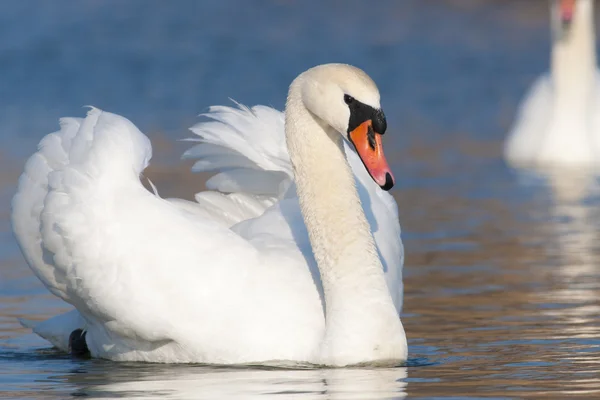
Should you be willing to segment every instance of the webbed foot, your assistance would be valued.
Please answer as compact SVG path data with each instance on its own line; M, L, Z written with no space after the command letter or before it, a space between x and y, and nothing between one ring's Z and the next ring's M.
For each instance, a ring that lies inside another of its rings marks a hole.
M90 353L85 338L87 333L80 329L76 329L70 334L69 341L69 349L72 356L85 358L90 357Z

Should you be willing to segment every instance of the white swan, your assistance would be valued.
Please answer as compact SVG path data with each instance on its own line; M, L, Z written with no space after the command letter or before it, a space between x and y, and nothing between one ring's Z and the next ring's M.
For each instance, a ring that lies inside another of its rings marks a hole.
M596 168L600 166L600 80L596 65L593 0L551 0L552 53L550 74L542 76L535 83L521 106L517 119L506 141L504 152L509 164L519 167L528 167L547 166Z
M214 119L193 128L205 142L188 151L187 156L202 157L196 169L222 169L207 185L230 195L208 191L197 195L198 203L163 199L145 190L138 177L151 158L151 143L131 122L119 116L92 108L85 119L62 118L60 131L46 136L27 163L12 204L13 229L28 264L51 292L73 305L77 309L34 326L34 331L60 348L90 351L92 356L115 360L165 362L196 362L225 364L288 361L340 366L362 363L394 363L407 359L407 340L398 313L402 301L401 274L403 255L396 205L392 197L376 185L389 189L394 184L382 151L381 136L387 128L375 84L363 71L347 65L333 64L314 67L297 77L290 86L285 113L285 136L282 114L266 107L238 110L220 107L208 114ZM353 144L361 158L346 147L344 137Z

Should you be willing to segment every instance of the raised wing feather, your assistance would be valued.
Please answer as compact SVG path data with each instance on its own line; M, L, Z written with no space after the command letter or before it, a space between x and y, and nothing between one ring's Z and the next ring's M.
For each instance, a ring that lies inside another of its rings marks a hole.
M292 178L292 172L285 142L284 127L284 118L282 113L269 107L257 106L250 108L238 104L238 108L222 106L213 106L205 116L212 121L199 123L190 129L199 137L200 144L191 148L184 154L184 158L202 158L193 168L204 171L221 171L206 184L209 189L218 190L222 192L241 192L266 195L279 195L279 184Z
M294 242L303 253L317 282L318 275L294 188L292 168L285 140L284 114L270 107L258 106L250 108L237 104L237 108L221 106L211 108L205 116L210 119L196 125L192 129L202 143L185 152L184 158L200 158L195 167L203 171L220 171L206 184L209 188L232 194L209 191L198 193L196 199L202 209L209 210L213 215L217 215L237 232L249 240L275 231L280 238L285 237ZM345 149L348 160L356 177L359 194L386 271L386 279L397 308L401 311L403 298L402 269L404 253L400 238L397 203L390 194L380 189L367 172L355 151L346 142ZM279 207L279 202L285 197L289 199L284 207Z
M212 106L204 116L209 120L198 123L190 129L199 137L189 140L201 142L185 152L183 158L199 159L191 169L197 172L203 171L218 172L205 183L209 191L197 193L195 198L202 211L230 226L248 219L257 217L281 198L292 182L293 176L284 136L284 117L282 113L269 107L263 106L246 107L236 103L238 107ZM193 209L198 206L184 201L174 200L174 202L187 209Z
M206 301L244 291L247 270L256 264L257 252L251 245L218 222L193 220L181 209L145 190L138 178L150 159L151 149L148 139L129 121L116 115L92 109L85 120L64 120L61 131L48 136L28 163L13 202L13 222L17 239L32 269L53 293L75 306L95 329L90 329L91 343L100 343L114 335L152 342L173 340L177 334L172 328L174 322L197 320L218 312L219 306ZM180 304L199 304L183 318L175 311ZM196 284L201 281L205 290L198 292ZM231 274L230 266L236 266L237 274ZM223 253L224 242L229 250Z

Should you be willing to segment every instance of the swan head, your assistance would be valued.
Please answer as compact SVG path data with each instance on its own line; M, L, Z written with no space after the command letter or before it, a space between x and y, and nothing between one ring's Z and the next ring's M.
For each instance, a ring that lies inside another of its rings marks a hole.
M394 184L394 179L383 152L382 143L382 136L387 128L386 117L380 105L380 96L377 87L371 78L363 71L353 66L342 64L327 64L312 68L302 74L292 83L292 87L299 85L302 101L307 110L324 123L331 127L353 146L373 180L384 190L390 190Z
M593 0L551 0L553 25L553 28L559 38L566 39L572 29L574 22L582 16L591 13L593 6Z
M564 31L568 31L571 25L575 8L576 0L559 0L559 13L560 23Z

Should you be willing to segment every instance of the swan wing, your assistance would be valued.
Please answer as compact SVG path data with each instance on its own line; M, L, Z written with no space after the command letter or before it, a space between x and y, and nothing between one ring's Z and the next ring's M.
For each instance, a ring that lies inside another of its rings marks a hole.
M257 106L250 108L238 104L237 108L222 106L213 106L203 116L207 118L190 129L197 137L188 140L199 143L184 153L183 159L197 159L191 170L195 172L217 172L205 183L208 190L195 194L196 204L176 200L181 206L194 209L199 206L204 212L208 212L230 226L245 220L259 216L269 207L276 203L292 182L292 172L285 142L283 114L269 107Z
M198 123L192 129L200 143L186 152L183 158L198 158L197 171L218 171L217 175L206 184L212 190L198 193L195 198L202 209L210 209L212 214L220 214L233 230L259 247L271 243L275 238L288 241L291 249L300 253L307 263L317 286L321 289L319 276L300 209L293 179L292 167L286 145L283 113L270 107L262 106L247 107L237 103L237 108L223 106L211 107L205 116L209 120ZM402 270L404 259L404 251L401 239L397 205L393 197L377 185L370 176L355 151L346 142L345 150L350 165L355 175L360 198L382 259L389 288L398 311L401 311L403 295Z
M13 202L12 222L17 240L32 270L54 294L76 307L85 322L88 344L93 355L119 360L235 362L272 356L281 359L302 359L308 355L296 353L314 346L323 318L318 297L304 263L285 251L288 243L282 242L269 252L259 252L256 247L218 221L190 217L190 212L145 190L138 177L151 158L150 141L128 119L92 108L85 119L63 119L60 130L43 139L37 152L28 161ZM290 306L297 308L295 313L289 313Z

